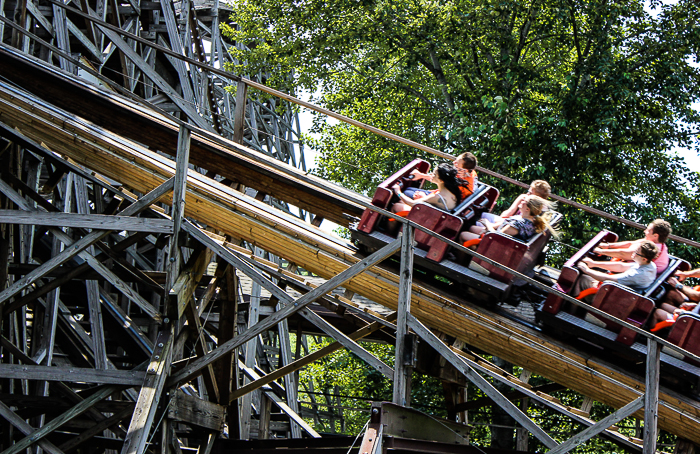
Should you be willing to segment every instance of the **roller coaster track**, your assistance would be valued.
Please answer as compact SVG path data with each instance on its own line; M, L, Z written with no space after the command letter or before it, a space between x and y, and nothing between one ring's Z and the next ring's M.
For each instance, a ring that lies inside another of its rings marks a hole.
M4 47L0 51L1 80L0 85L0 121L4 129L0 135L29 149L48 150L102 177L106 177L135 193L146 194L170 184L184 173L172 158L182 149L183 136L189 140L189 162L284 201L345 225L370 203L367 198L321 180L226 139L221 139L196 127L183 125L125 98L96 89L23 54ZM183 229L219 254L230 255L236 250L221 235L248 243L329 280L328 284L295 301L299 307L290 311L304 311L306 305L338 285L396 311L407 290L399 273L377 265L377 261L401 249L398 244L370 263L347 244L302 221L243 194L222 183L190 170L186 178L184 216L199 222L198 226L183 220ZM643 404L634 404L644 398L645 378L590 356L540 332L493 313L415 281L410 286L411 302L408 327L429 339L430 334L422 330L425 325L615 408L630 410L635 417L644 418ZM658 427L700 445L700 401L661 387L658 398ZM206 368L256 334L252 331L247 337L238 336L209 352L202 352L195 361L171 371L168 385L183 384L202 374ZM507 381L522 392L589 426L594 424L575 411L534 392L510 375L496 372L496 379ZM461 370L488 370L476 358L447 349L442 352ZM609 431L605 434L632 450L641 449L635 443ZM259 270L285 277L273 264L258 262ZM541 434L543 442L556 451L556 443L550 445L545 434ZM5 301L9 291L19 292L11 287L0 295ZM165 199L177 198L177 191L171 196L165 191ZM378 319L380 323L394 327L390 321ZM204 227L219 234L204 233ZM268 324L279 321L271 317Z

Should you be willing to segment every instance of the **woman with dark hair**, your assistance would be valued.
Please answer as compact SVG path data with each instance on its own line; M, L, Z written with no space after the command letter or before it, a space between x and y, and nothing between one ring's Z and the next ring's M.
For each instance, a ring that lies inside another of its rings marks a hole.
M399 185L394 185L392 188L401 200L392 206L392 212L399 213L409 211L416 203L425 203L433 205L441 209L449 211L456 207L463 197L460 188L465 181L458 177L458 170L449 164L443 163L436 167L433 172L430 180L437 185L437 190L435 190L425 197L415 200L402 192Z

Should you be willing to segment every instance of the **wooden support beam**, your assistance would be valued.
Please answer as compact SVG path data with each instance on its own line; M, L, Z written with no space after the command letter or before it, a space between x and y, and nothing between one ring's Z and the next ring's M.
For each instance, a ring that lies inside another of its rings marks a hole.
M660 375L660 346L654 339L650 338L647 341L646 382L644 398L644 406L645 410L644 417L644 431L643 454L652 454L656 453L658 430L659 383Z
M107 361L105 339L98 283L94 280L87 280L86 285L89 312L90 330L94 348L95 369L107 370ZM77 211L82 215L90 215L90 208L86 188L86 181L81 177L74 174L73 180ZM88 255L95 256L94 247L92 245L85 250Z
M561 454L566 453L598 434L604 431L621 420L630 416L638 410L642 408L644 404L644 396L641 396L632 402L579 433L548 452L548 454Z
M169 380L169 384L184 383L200 373L201 369L212 363L244 343L288 317L325 294L390 256L400 247L401 240L398 239L332 278L322 285L296 300L293 304L289 304L279 311L227 342L221 345L207 355L200 358L173 375Z
M276 298L287 305L293 299L285 291L281 289L273 282L265 276L254 266L248 262L248 258L239 253L228 248L217 240L213 238L205 231L197 227L188 220L184 220L182 227L187 233L212 251L224 260L242 272L256 283L270 292L272 296Z
M405 225L401 237L402 241L399 292L396 327L395 362L395 369L393 379L393 403L403 406L410 406L410 382L413 368L411 364L406 363L408 335L408 317L411 307L412 276L414 251L414 229L409 225ZM416 354L412 351L411 357Z
M185 394L180 390L176 390L173 398L168 407L167 413L167 417L172 420L182 422L202 428L218 432L222 432L224 427L226 410L225 412L225 407L193 396L189 396Z
M145 450L148 436L163 392L173 353L173 328L171 324L167 331L162 331L158 336L152 357L148 366L129 427L124 442L121 454L142 454Z
M242 81L238 81L236 88L236 96L234 118L234 123L233 142L241 144L243 143L243 139L245 127L245 117L248 85Z
M69 382L78 381L89 383L106 384L119 384L127 386L136 386L142 383L145 375L144 371L126 370L98 370L85 368L46 366L37 365L33 366L27 365L7 364L0 368L0 377L4 378L36 380Z
M191 133L188 127L182 125L179 130L176 160L175 179L173 189L173 199L171 215L173 232L169 242L168 253L168 259L166 285L164 290L166 295L170 292L174 285L179 274L182 260L179 243L181 225L182 225L185 207L185 198L190 148L190 137ZM177 318L177 314L173 313L167 313L173 320Z
M190 295L189 302L185 308L185 314L189 325L194 330L195 340L195 350L198 356L203 356L209 353L200 319L196 308L194 304L194 297ZM219 390L214 371L213 365L209 364L203 371L204 382L210 400L214 402L220 402L220 397Z
M32 225L94 229L103 230L142 232L171 234L173 230L172 222L164 219L142 218L93 214L88 215L84 214L51 212L47 213L36 211L29 212L18 210L0 210L0 223L11 224Z
M66 412L45 424L40 428L34 431L25 438L6 449L2 454L17 454L34 444L67 422L83 413L96 403L104 399L117 390L118 388L113 386L109 386L97 391L83 401L76 405Z
M190 105L188 101L184 99L169 85L165 79L161 76L139 55L130 46L120 35L120 34L105 26L101 22L95 22L101 32L110 39L112 43L156 85L164 93L183 111L192 122L201 128L211 132L215 132L210 124L203 119L201 117L194 107ZM89 15L95 17L95 12L88 7Z

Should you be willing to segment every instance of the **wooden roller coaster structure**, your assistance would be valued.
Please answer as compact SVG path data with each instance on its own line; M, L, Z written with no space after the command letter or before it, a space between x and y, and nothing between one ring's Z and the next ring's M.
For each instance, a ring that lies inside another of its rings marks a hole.
M416 232L432 236L456 249L465 248L411 220L401 220L404 234L368 256L283 209L292 206L315 215L315 225L325 218L345 226L368 209L391 216L362 196L309 175L289 149L283 163L274 138L256 151L244 145L260 144L245 105L249 86L427 151L444 154L271 90L259 83L219 71L191 39L208 28L215 55L225 54L218 32L219 5L210 5L210 29L197 18L197 4L182 1L180 10L168 10L173 5L133 1L126 5L83 5L83 12L51 0L50 21L32 1L12 5L19 23L2 18L0 56L0 136L2 140L2 238L0 250L8 265L2 272L1 311L0 415L6 423L0 434L3 454L15 453L33 447L53 453L95 449L132 453L222 449L218 438L226 426L230 440L267 439L273 431L293 439L321 437L300 415L294 371L340 348L347 348L394 382L393 406L375 406L360 451L373 452L402 440L391 431L404 419L424 418L401 407L410 406L410 376L415 363L414 338L430 346L461 376L471 381L553 453L564 453L599 434L634 452L656 453L657 428L672 432L684 443L700 444L700 401L659 385L661 347L696 360L700 358L621 320L617 322L645 340L646 373L640 376L540 332L412 279ZM527 383L455 345L466 345L491 354L618 410L597 422L579 409L567 407ZM114 90L118 89L84 59L74 59L76 39L107 67L116 63L105 56L117 52L124 81L144 80L141 96L162 101L158 108L127 93L117 94L71 76L80 66ZM491 382L505 383L522 396L558 411L587 428L567 441L557 442ZM302 356L292 352L289 321L308 324L337 341L321 351ZM397 361L392 369L356 342L376 334L395 341ZM236 105L215 101L217 83L196 95L193 90L214 78L238 84ZM477 253L480 261L507 272L574 305L583 303ZM631 439L610 428L630 415L644 420L644 440ZM380 304L392 312L382 315L331 291L339 287ZM180 83L190 87L176 90L153 68L158 58L167 59ZM448 433L423 434L427 442L460 443L468 453L468 436ZM279 357L277 366L263 354L262 339L274 340ZM27 31L32 23L56 40L58 47ZM295 272L299 267L326 280L315 286ZM241 274L254 282L249 295L239 293ZM270 419L272 403L285 414L284 425ZM131 33L139 20L152 35ZM401 269L381 263L397 254ZM345 322L344 332L333 324L333 314ZM207 316L213 309L219 319L214 325ZM590 308L600 318L611 319L607 313ZM261 302L262 288L271 296ZM45 62L55 59L62 70ZM175 110L181 119L165 114Z

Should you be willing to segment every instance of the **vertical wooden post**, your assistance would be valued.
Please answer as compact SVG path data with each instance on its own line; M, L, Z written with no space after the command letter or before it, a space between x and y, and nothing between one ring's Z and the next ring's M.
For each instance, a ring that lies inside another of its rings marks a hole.
M412 367L406 364L405 357L407 347L406 343L408 330L408 314L410 313L414 248L414 230L410 225L405 224L402 235L402 240L400 274L400 283L396 327L396 338L393 398L393 403L403 406L410 406L410 383Z
M526 428L519 427L516 431L516 450L521 451L528 451L529 433ZM519 378L523 383L528 383L532 374L529 370L523 370ZM527 414L527 410L529 405L529 398L525 397L527 398L522 399L520 408L523 412Z
M179 274L181 262L181 255L179 245L178 246L180 229L184 212L186 187L190 148L190 136L191 132L187 126L181 124L178 137L178 145L176 161L176 171L173 192L173 200L171 213L173 224L173 234L171 238L169 246L167 270L165 294L168 295L174 284ZM172 315L166 311L167 317Z
M90 326L91 335L94 345L95 369L107 370L107 358L105 348L105 337L104 333L98 282L95 280L86 281ZM86 189L86 182L82 177L75 175L74 180L76 205L78 213L88 215L91 213ZM86 249L89 254L94 255L94 245Z
M658 344L653 338L649 338L647 344L647 356L645 397L644 401L645 407L643 454L654 454L656 451L658 428L657 429L658 417L659 383L660 353L660 349Z
M243 82L238 82L237 87L234 116L233 135L233 141L237 143L242 143L245 126L245 115L247 95L247 85Z

